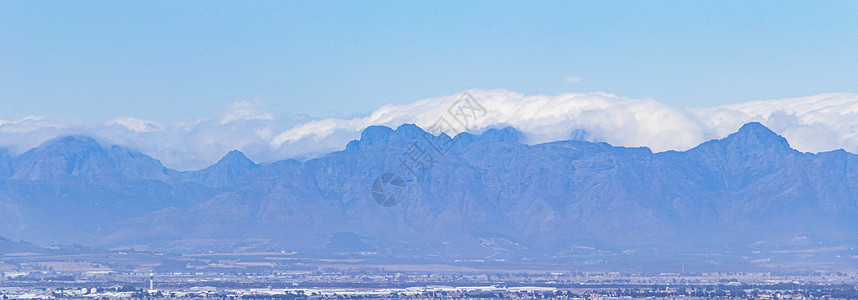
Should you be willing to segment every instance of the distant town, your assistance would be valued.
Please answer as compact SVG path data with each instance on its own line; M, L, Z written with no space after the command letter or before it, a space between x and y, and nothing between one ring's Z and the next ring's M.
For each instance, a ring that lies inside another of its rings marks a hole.
M289 252L251 253L215 253L178 256L160 253L135 253L116 251L112 252L50 255L27 253L6 254L3 258L0 296L4 299L37 299L70 298L86 299L169 298L267 299L282 298L335 299L428 299L493 298L523 299L544 298L563 299L678 298L726 298L761 299L858 298L858 273L819 271L783 273L725 273L719 272L691 273L585 272L570 270L476 268L471 266L451 264L378 264L359 259L300 258Z
M542 272L530 273L482 272L371 272L356 270L292 271L260 273L128 273L91 271L87 272L5 272L0 291L4 299L88 298L97 299L144 298L218 298L239 299L298 298L324 299L331 298L396 298L400 299L451 298L513 298L606 299L631 298L736 298L760 299L857 298L856 274L823 274L793 275L716 273L710 274L661 274Z

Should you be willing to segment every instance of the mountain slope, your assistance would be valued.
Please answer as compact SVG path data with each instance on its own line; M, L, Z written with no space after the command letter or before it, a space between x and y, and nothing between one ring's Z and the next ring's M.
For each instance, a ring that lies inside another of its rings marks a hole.
M180 173L164 167L156 160L144 154L119 146L103 147L90 137L68 136L51 140L40 146L11 159L0 174L11 174L0 182L0 230L7 237L46 244L63 243L93 244L98 242L98 236L109 229L113 223L166 207L185 207L213 196L217 191L194 184L179 182L176 178Z
M8 207L2 234L16 238L39 230L47 240L53 237L84 238L92 244L106 246L144 245L194 251L211 250L211 244L201 245L194 241L217 241L226 251L239 242L258 250L289 249L305 252L348 251L348 245L356 245L354 251L373 251L394 257L495 258L520 259L526 257L575 257L585 251L619 253L641 251L718 252L741 260L754 255L752 250L791 251L824 245L848 249L858 243L858 179L858 156L841 150L815 154L793 151L786 140L758 123L749 123L724 139L709 141L687 151L654 153L647 148L629 148L579 141L564 141L533 145L522 144L522 134L512 128L489 130L481 134L434 137L412 124L397 128L369 127L343 150L303 162L291 160L259 165L234 150L208 169L177 173L123 149L101 147L80 137L49 143L11 160L19 162L0 185L0 206ZM394 207L379 206L372 197L373 184L384 173L396 174L405 180L403 201ZM449 146L441 154L432 148L440 145ZM420 155L416 170L407 168ZM64 215L60 210L77 213L77 218Z
M530 146L519 142L521 134L513 129L490 130L480 135L460 134L444 157L436 152L433 164L417 179L403 167L401 159L416 146L432 151L424 137L426 133L414 125L403 125L395 130L372 126L343 150L259 177L253 183L223 194L167 218L140 217L131 222L134 228L149 228L175 221L169 236L174 239L208 238L213 239L256 238L306 251L322 250L334 235L345 232L356 234L373 247L392 253L414 255L434 254L455 257L512 256L539 253L567 253L578 247L600 247L610 249L662 248L691 250L724 249L764 243L783 244L802 237L813 243L854 244L858 237L858 222L849 216L858 211L854 189L858 181L857 156L841 151L817 154L801 153L791 149L784 139L756 122L723 139L710 141L686 152L652 153L648 148L626 148L571 140ZM376 177L387 172L399 174L408 184L404 202L389 209L375 204L370 190ZM159 239L127 230L112 235L110 241Z
M186 181L196 182L209 187L224 187L240 185L247 182L244 177L251 174L253 170L260 166L249 159L240 151L234 150L228 153L220 160L215 164L207 168L197 171L187 172L182 176Z
M160 162L144 154L120 146L102 147L92 138L81 136L67 136L54 139L19 156L14 164L14 173L10 178L15 179L37 180L74 177L102 180L106 177L112 177L119 176L130 179L145 179L164 180L169 178L171 172L160 164Z

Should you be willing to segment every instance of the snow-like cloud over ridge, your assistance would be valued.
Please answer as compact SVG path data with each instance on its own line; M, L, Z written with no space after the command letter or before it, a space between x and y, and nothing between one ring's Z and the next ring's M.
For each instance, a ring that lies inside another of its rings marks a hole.
M735 131L747 122L758 121L786 137L792 146L800 151L817 152L842 148L858 154L858 94L839 93L787 99L756 101L706 108L685 108L667 105L651 99L635 99L604 93L570 93L558 95L525 95L504 90L470 90L466 92L485 110L478 117L471 119L467 131L477 134L487 129L511 126L523 132L529 144L569 139L602 141L621 146L647 146L655 151L686 150L710 139L721 138ZM99 124L88 124L77 121L48 119L32 116L16 120L0 120L0 146L20 153L58 135L83 134L95 137L104 143L125 145L160 159L166 166L182 170L199 169L214 163L229 150L239 149L256 161L266 162L289 158L305 158L343 149L348 141L359 138L361 130L373 125L396 127L405 123L413 123L423 128L429 128L442 117L450 119L449 109L458 103L465 92L403 104L382 106L369 115L353 118L336 118L318 119L276 116L259 101L240 101L221 112L206 118L181 122L169 122L131 117L118 117Z
M604 93L573 93L554 96L530 96L501 90L491 91L472 90L468 93L486 110L485 116L473 119L468 130L476 134L488 128L511 126L525 133L530 143L538 143L572 138L572 132L586 132L590 139L632 146L651 146L657 151L671 149L683 149L696 145L704 136L700 133L698 121L692 113L651 100L631 99ZM352 137L357 137L362 129L372 125L395 127L404 123L413 123L423 128L429 128L441 117L448 116L448 109L454 105L462 94L423 100L408 104L383 106L367 117L348 119L328 119L312 121L281 133L272 140L272 147L280 147L300 143L323 140L335 132L350 132Z
M858 154L858 94L846 93L831 93L804 97L777 100L755 101L704 109L694 110L707 128L713 128L715 136L722 136L730 133L729 129L750 121L758 121L786 138L795 149L808 152L819 152L839 149L843 149Z

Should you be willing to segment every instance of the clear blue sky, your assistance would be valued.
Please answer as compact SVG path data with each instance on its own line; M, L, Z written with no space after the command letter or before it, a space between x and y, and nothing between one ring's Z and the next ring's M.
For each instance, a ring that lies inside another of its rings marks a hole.
M858 92L858 1L704 1L630 1L554 2L364 1L311 2L285 1L140 1L1 1L0 6L0 118L19 118L30 114L95 121L121 116L168 120L187 120L207 116L235 101L253 99L264 101L277 115L308 114L320 117L368 113L387 103L405 103L473 88L490 89L500 88L531 94L602 91L635 98L651 97L665 103L690 107L709 106L753 100L802 96L826 92ZM567 77L580 77L580 82L566 82Z

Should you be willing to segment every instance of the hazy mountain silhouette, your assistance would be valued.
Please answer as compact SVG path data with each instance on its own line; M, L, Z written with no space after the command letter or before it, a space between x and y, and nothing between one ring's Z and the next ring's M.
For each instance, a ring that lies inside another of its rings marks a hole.
M369 251L411 257L426 255L455 258L572 255L583 249L674 249L678 251L731 251L764 245L807 247L822 245L853 246L858 240L858 156L841 150L815 154L794 151L784 138L758 123L749 123L726 138L709 141L687 151L652 152L647 148L631 148L581 141L563 141L534 145L522 144L521 133L511 128L489 130L481 134L434 138L415 125L403 125L396 129L372 126L343 150L303 162L289 160L259 165L234 150L213 166L199 171L181 172L166 169L155 159L119 146L104 147L87 137L61 137L16 157L0 151L0 205L0 235L41 243L58 242L103 246L143 245L198 250L241 244L256 249L287 249L308 252L350 251ZM394 173L405 179L407 188L402 203L390 208L377 205L371 193L374 181L383 173ZM418 178L402 165L412 155L429 153ZM432 145L450 145L442 156ZM219 241L216 246L195 241Z

